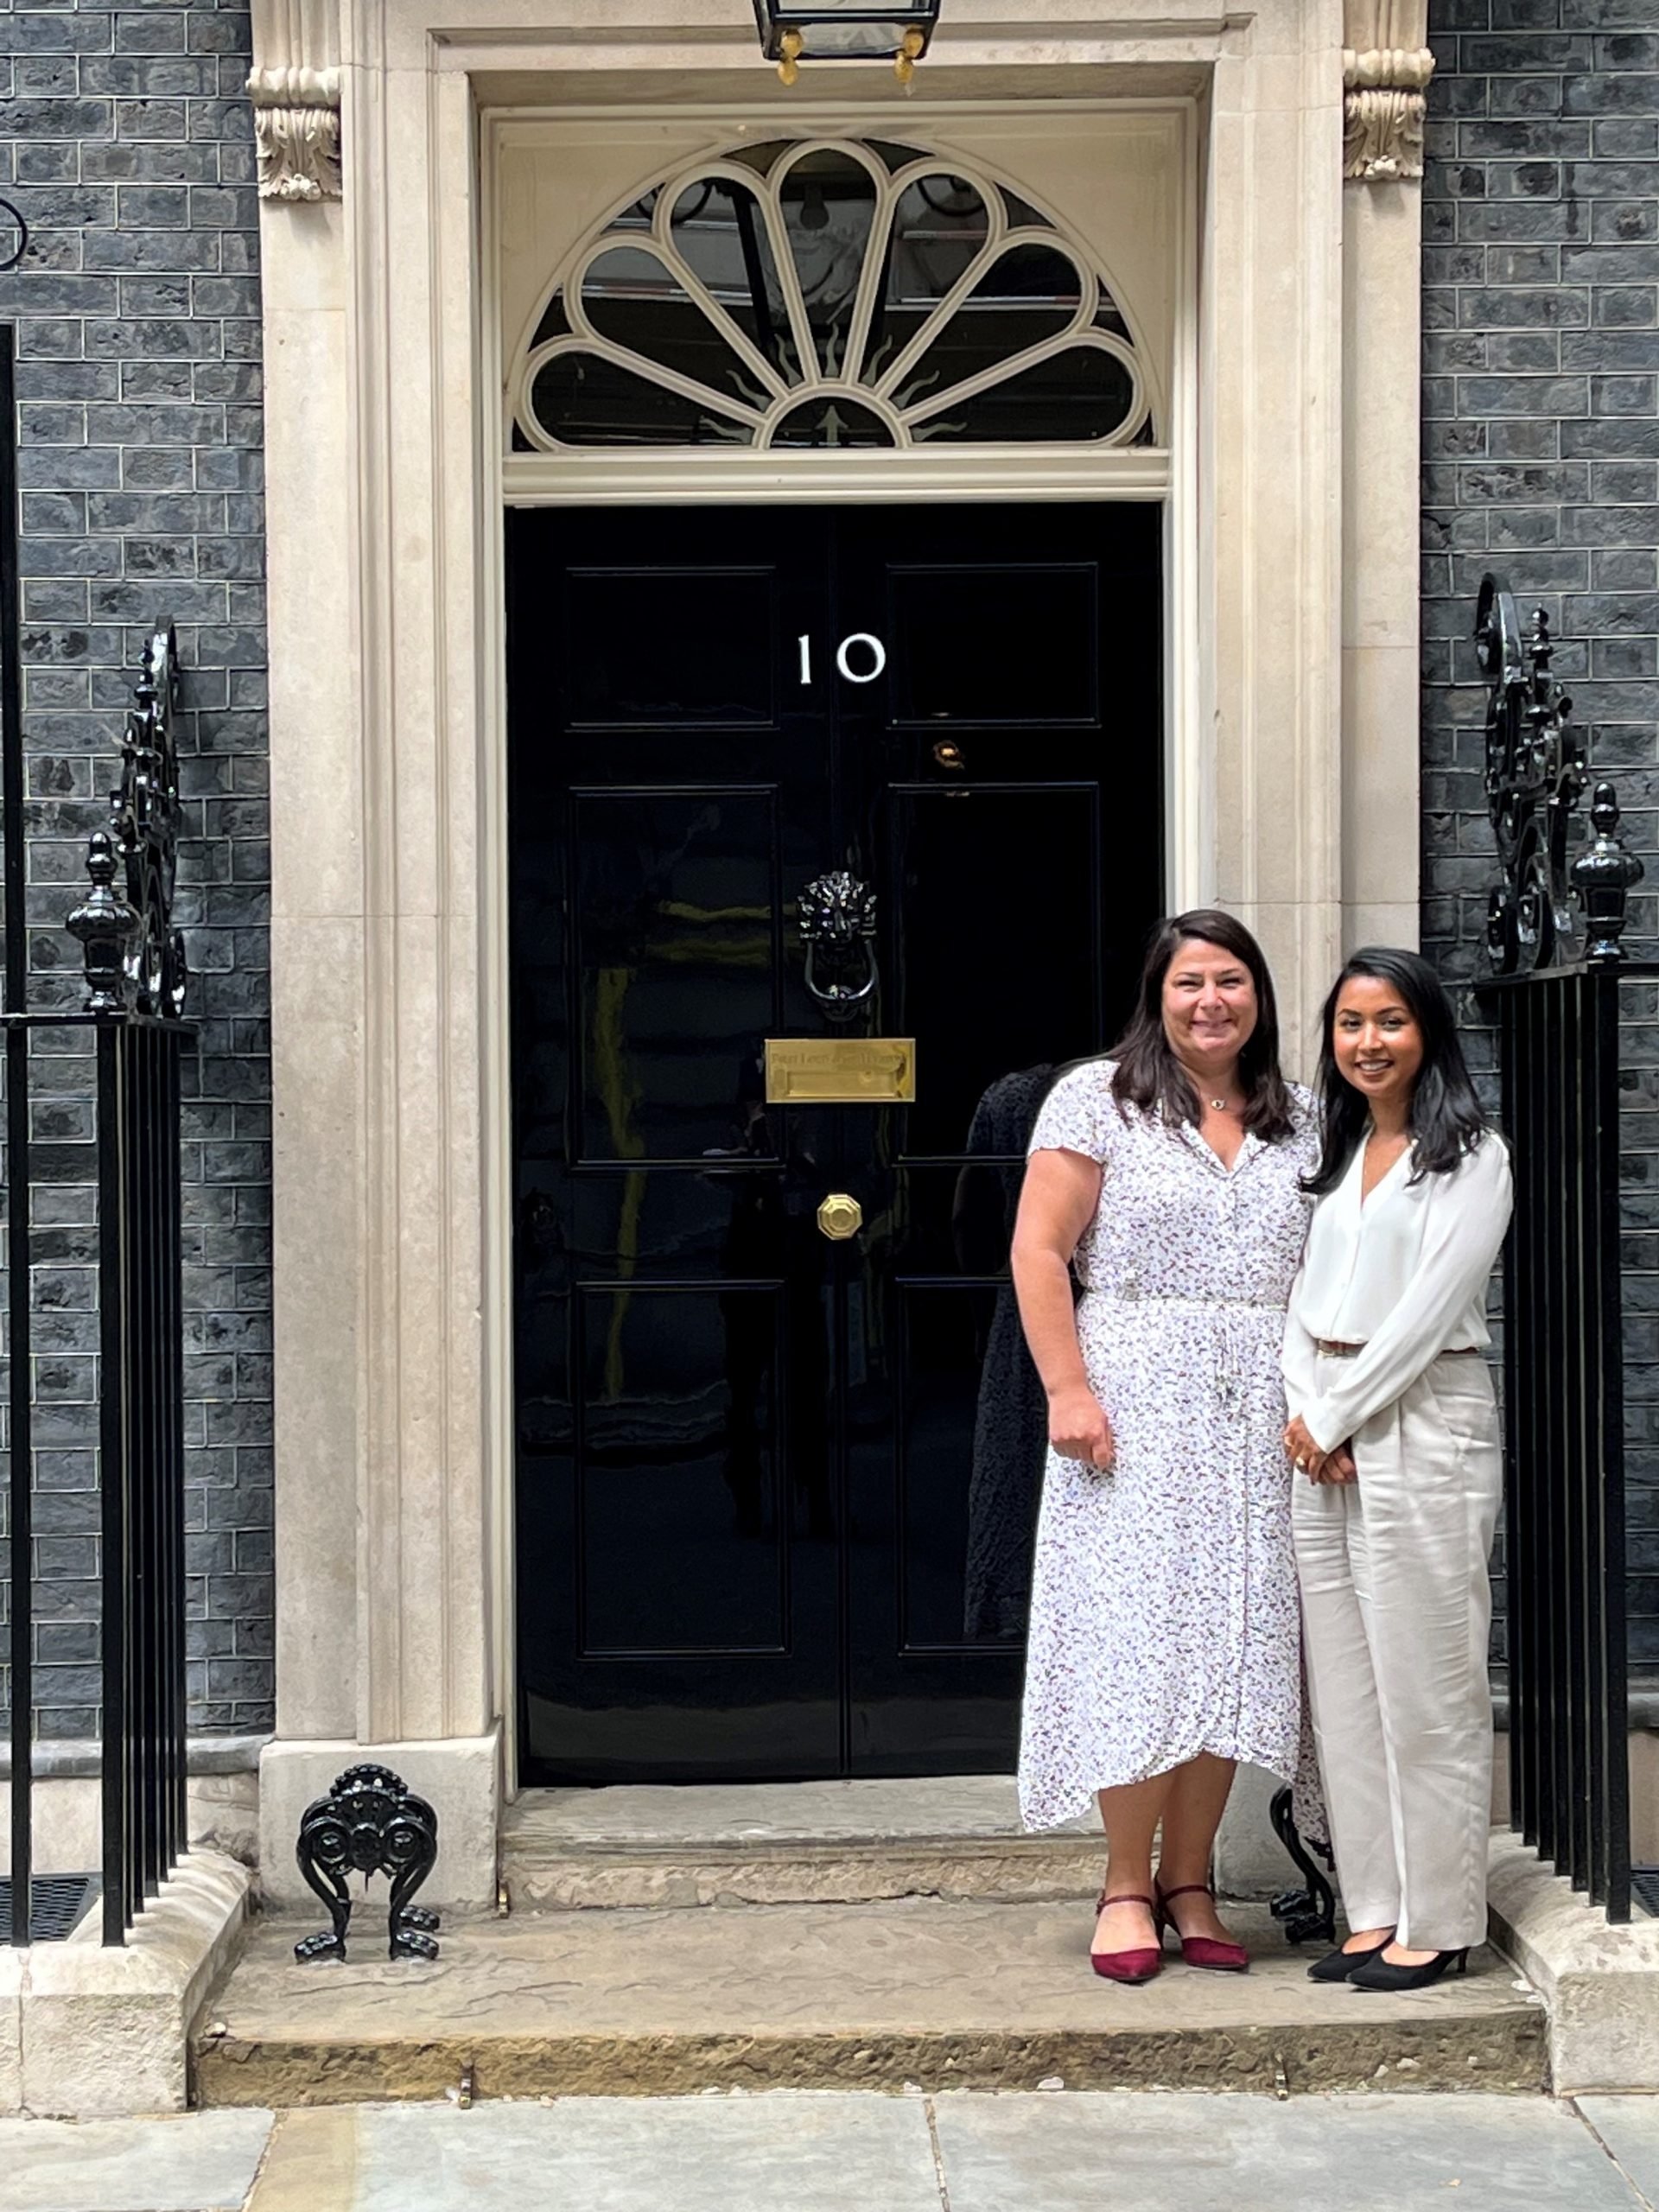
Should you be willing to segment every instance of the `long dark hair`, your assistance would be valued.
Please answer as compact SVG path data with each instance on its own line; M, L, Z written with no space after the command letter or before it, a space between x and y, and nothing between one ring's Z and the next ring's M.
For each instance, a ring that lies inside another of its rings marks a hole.
M1279 1066L1279 1031L1275 995L1265 957L1255 937L1234 918L1218 910L1192 910L1161 921L1148 944L1135 1011L1122 1037L1109 1056L1116 1062L1111 1087L1121 1112L1128 1104L1161 1111L1166 1118L1198 1124L1203 1111L1197 1090L1169 1043L1163 1020L1162 995L1166 971L1181 945L1196 940L1214 944L1238 961L1251 974L1257 1005L1257 1024L1240 1054L1238 1073L1247 1097L1242 1117L1244 1128L1269 1143L1285 1138L1294 1129L1295 1109Z
M1420 955L1404 949L1373 946L1359 949L1346 960L1322 1007L1319 1087L1322 1146L1319 1166L1303 1182L1308 1192L1324 1195L1341 1181L1370 1123L1370 1109L1363 1096L1340 1074L1334 1053L1334 1021L1344 987L1355 977L1377 980L1395 992L1410 1012L1422 1035L1425 1052L1409 1104L1414 1184L1430 1173L1449 1173L1483 1141L1491 1128L1477 1096L1459 1039L1452 1001L1435 971Z

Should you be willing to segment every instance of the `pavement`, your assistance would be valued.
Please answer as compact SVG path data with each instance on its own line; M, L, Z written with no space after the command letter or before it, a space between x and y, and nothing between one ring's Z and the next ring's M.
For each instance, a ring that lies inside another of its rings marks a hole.
M291 2109L225 2109L128 2122L0 2121L0 2212L1654 2212L1659 2206L1659 2098L1371 2094L1294 2096L1126 2091L938 2094L783 2091L654 2099L598 2097Z

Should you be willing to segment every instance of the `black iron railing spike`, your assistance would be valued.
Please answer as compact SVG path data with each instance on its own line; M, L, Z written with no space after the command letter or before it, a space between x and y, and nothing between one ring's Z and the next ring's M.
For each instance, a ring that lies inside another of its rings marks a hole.
M1570 957L1583 922L1592 942L1582 957L1601 963L1618 960L1627 891L1642 869L1618 840L1596 845L1570 868L1567 859L1573 822L1588 779L1586 746L1571 725L1572 701L1551 672L1557 645L1545 607L1535 607L1523 637L1511 594L1501 578L1489 572L1482 580L1475 630L1478 663L1487 684L1486 791L1501 874L1490 896L1486 934L1490 963L1498 975L1549 970ZM1611 786L1600 784L1615 811Z

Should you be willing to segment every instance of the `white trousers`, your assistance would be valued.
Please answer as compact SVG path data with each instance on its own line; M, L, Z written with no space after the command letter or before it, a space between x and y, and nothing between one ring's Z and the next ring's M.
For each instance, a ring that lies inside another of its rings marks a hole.
M1293 1525L1303 1611L1312 1715L1347 1923L1354 1929L1395 1927L1402 1947L1453 1950L1484 1941L1492 1743L1488 1650L1491 1597L1487 1571L1501 1490L1499 1427L1492 1383L1483 1357L1446 1355L1351 1440L1358 1476L1355 1484L1316 1486L1296 1476Z

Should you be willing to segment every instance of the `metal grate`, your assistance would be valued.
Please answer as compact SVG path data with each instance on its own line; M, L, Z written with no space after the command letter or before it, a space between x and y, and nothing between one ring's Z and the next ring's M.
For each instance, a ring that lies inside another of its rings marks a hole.
M92 1904L98 1887L98 1878L93 1873L35 1877L30 1885L29 1926L32 1940L38 1942L63 1941L72 1933ZM9 1877L0 1877L0 1943L6 1942L11 1924L12 1882Z
M1633 1898L1649 1916L1659 1917L1659 1866L1634 1866L1631 1871L1631 1888Z

